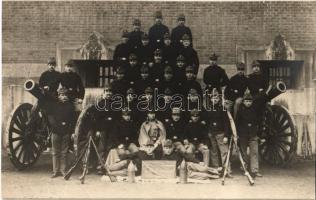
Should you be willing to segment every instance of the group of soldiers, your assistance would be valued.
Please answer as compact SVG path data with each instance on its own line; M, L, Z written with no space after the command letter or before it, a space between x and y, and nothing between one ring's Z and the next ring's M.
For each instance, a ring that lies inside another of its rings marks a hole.
M148 34L141 31L141 21L136 19L133 22L133 31L129 32L124 31L122 37L122 43L116 46L113 58L116 62L116 79L110 84L105 86L102 100L96 103L94 110L97 114L93 130L99 141L99 153L106 163L98 168L107 168L107 171L113 175L127 175L127 165L131 162L137 166L137 174L141 174L141 160L156 159L162 159L177 160L178 166L184 158L189 164L190 176L201 179L215 178L219 176L229 150L228 143L231 133L227 110L232 113L236 124L241 147L243 154L247 159L247 147L250 146L250 171L256 176L263 176L259 173L258 158L258 139L260 120L260 100L265 97L269 85L260 70L260 65L256 60L252 64L253 73L248 76L245 75L245 64L240 62L236 64L237 74L229 79L224 69L217 65L218 56L214 53L210 56L210 65L204 70L203 79L206 87L202 88L200 84L196 79L199 71L199 61L197 53L193 48L191 30L185 24L185 15L178 15L178 26L173 29L169 36L169 28L162 23L162 14L159 10L155 15L155 23L149 30ZM52 92L66 93L70 95L70 102L77 101L81 102L84 97L84 90L79 76L70 70L61 74L49 68L47 75L43 74L40 80L41 87ZM120 110L113 109L111 106L117 96L123 97L127 104ZM66 171L64 166L61 170L57 164L54 168L53 178ZM63 122L57 122L56 126L65 125L67 120L63 118ZM74 63L68 62L66 66L71 69ZM63 90L57 90L58 84L62 85ZM64 111L58 115L67 115ZM156 98L157 93L162 98ZM230 166L228 176L231 176ZM50 60L47 66L51 66Z

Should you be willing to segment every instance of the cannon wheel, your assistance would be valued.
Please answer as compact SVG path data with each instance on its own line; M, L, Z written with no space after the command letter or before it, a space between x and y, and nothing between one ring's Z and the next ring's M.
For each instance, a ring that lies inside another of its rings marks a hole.
M297 133L296 126L292 117L289 112L285 107L277 105L273 105L271 106L267 106L266 112L267 128L268 129L265 133L264 138L266 141L260 145L260 150L261 158L268 163L272 165L279 166L284 166L290 162L296 152L297 146Z
M8 154L10 159L13 164L18 170L22 170L34 164L38 159L43 149L44 143L43 137L46 137L48 134L48 130L47 126L43 124L45 120L40 120L36 125L39 123L43 125L42 127L37 127L37 133L27 134L27 128L26 124L30 117L32 106L32 104L27 103L23 103L16 107L12 112L9 117L7 126L8 146ZM47 133L43 134L43 131Z

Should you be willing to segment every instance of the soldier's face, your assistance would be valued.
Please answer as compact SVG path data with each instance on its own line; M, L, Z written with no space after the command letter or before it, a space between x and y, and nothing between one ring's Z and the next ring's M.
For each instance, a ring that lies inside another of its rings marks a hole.
M244 100L243 102L246 107L250 107L252 105L253 101L251 100Z
M137 65L137 60L130 60L129 62L130 66L132 66L133 67Z
M110 89L106 88L104 91L103 96L103 98L107 99L111 98L112 94L112 91Z
M156 18L155 21L156 24L161 24L162 23L162 19L160 18Z
M183 40L183 42L182 42L184 47L189 47L191 43L190 40Z
M165 38L164 43L166 46L170 46L171 42L171 40L170 39L166 39Z
M149 113L147 114L148 120L152 120L150 121L155 120L155 113Z
M133 25L133 30L136 31L140 31L140 26L138 25Z
M189 100L192 102L197 102L199 98L200 97L196 94L189 94Z
M161 63L162 59L162 57L160 56L154 56L155 63Z
M48 70L51 71L55 70L56 65L51 63L49 63L48 66Z
M142 44L143 46L147 46L149 44L149 40L142 40Z
M179 20L178 21L178 25L183 26L185 24L185 20L181 20L183 19Z
M245 71L243 70L238 70L237 72L239 76L240 74L240 76L245 74Z
M220 99L219 95L213 95L211 98L211 100L213 104L213 105L217 105L219 103Z
M253 68L252 66L252 71L255 73L259 73L260 71L260 67L258 66L254 66Z
M123 120L127 121L131 121L131 116L127 114L123 115L122 116Z
M180 116L179 114L172 114L172 117L173 121L177 122L178 121L179 121L181 117Z
M172 154L174 148L171 146L163 146L163 153L164 155L168 155Z
M169 81L173 78L173 74L171 73L164 73L164 76L165 80Z
M172 99L172 96L168 95L165 95L164 97L165 103L170 103Z
M127 43L128 42L128 38L126 37L122 37L122 40L121 38L122 43Z
M198 122L200 118L201 117L197 116L193 115L195 116L191 116L191 120L194 122Z
M141 76L143 80L144 80L148 79L149 75L148 73L141 73Z
M183 68L185 64L183 61L177 61L177 65L179 68Z
M73 68L71 66L67 65L65 67L65 71L68 72L72 72L73 70Z
M116 73L117 80L121 80L124 79L125 75L121 73L117 74Z
M187 72L186 74L187 80L193 80L194 78L194 74L191 72Z
M217 61L215 60L210 60L209 62L211 66L212 64L212 66L217 64Z
M65 94L59 94L58 97L59 101L65 103L63 102L67 102L69 99L67 95Z

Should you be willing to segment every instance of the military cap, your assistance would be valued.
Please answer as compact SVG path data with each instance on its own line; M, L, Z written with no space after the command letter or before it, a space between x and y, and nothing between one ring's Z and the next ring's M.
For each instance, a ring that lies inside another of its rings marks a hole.
M56 61L55 57L50 57L47 62L49 63L47 64L52 64L56 65Z
M194 70L192 66L190 65L188 65L185 70L187 72L194 72Z
M185 61L185 57L184 56L180 54L177 58L177 61Z
M128 94L126 95L131 94L135 94L135 90L133 88L129 88L126 93Z
M162 12L160 11L156 11L154 15L155 19L156 18L162 19Z
M167 65L164 69L164 73L169 74L167 73L172 74L173 72L173 71L171 67L172 66Z
M154 56L161 56L162 54L161 50L160 49L156 49L154 52Z
M153 89L151 87L147 87L144 92L146 94L152 94L153 93Z
M147 33L143 33L145 34L142 34L141 39L144 40L148 40L149 38Z
M137 56L133 53L132 52L129 56L129 60L137 60Z
M138 19L134 19L133 21L133 25L137 26L141 26L141 21Z
M129 36L128 35L128 31L127 30L123 30L122 35L123 38L128 38Z
M166 88L164 91L164 94L170 96L172 95L172 92L170 88Z
M239 62L236 64L237 70L245 70L245 64L243 62Z
M179 14L177 20L180 21L185 21L185 15L183 14Z
M253 100L253 97L249 91L250 90L246 90L243 97L244 100Z
M196 109L192 109L194 110L191 110L190 114L192 115L190 116L199 116L199 111Z
M149 68L147 64L145 63L144 62L141 68L140 67L140 71L141 75L143 73L149 73Z
M260 66L260 63L256 60L255 59L252 63L252 67L259 66Z
M170 35L167 31L164 35L164 38L165 40L169 39L170 41Z
M181 109L177 107L173 107L175 108L172 108L172 114L179 114L180 116L181 110Z
M211 54L209 59L212 60L216 61L217 60L219 56L217 54L213 53L214 54Z
M173 145L172 141L169 139L167 139L163 142L163 146L166 147L172 147Z
M118 67L116 71L117 74L125 74L125 69L122 67Z
M123 108L122 111L122 115L130 115L131 113L131 111L127 108Z
M192 95L197 95L198 93L196 89L195 88L191 88L188 93Z
M188 34L184 34L182 37L182 40L190 40L191 39L189 35Z
M64 87L62 87L57 90L58 94L58 95L63 94L68 95L69 90L66 88Z

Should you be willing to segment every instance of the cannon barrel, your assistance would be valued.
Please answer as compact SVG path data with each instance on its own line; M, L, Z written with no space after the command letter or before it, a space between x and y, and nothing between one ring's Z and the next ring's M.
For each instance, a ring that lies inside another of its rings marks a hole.
M36 84L34 80L28 79L30 80L27 80L24 84L24 89L30 93L36 98L39 100L41 100L45 99L45 96L43 92L37 83Z
M273 87L269 90L268 90L267 94L268 98L269 101L273 99L279 95L285 92L286 90L286 85L283 81L279 81L274 85L270 87Z

